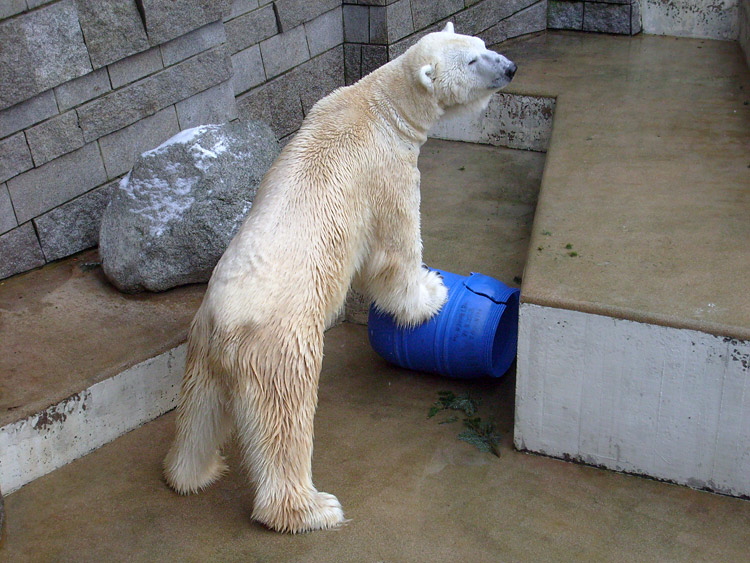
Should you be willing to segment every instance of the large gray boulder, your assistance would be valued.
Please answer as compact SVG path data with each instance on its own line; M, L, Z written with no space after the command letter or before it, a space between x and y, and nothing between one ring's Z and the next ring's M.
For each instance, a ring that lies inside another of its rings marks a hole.
M257 121L241 121L222 125L206 125L183 131L156 148L138 157L133 168L116 189L102 219L99 244L103 270L111 282L122 291L131 293L144 290L161 291L180 285L207 281L213 269L250 209L260 181L279 153L279 143L267 124Z

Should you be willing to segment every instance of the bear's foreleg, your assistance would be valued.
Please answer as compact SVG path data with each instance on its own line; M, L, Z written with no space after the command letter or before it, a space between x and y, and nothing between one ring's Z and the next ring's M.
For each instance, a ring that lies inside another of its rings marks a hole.
M419 203L401 206L402 211L382 223L372 244L371 254L360 276L360 283L379 310L392 314L401 326L415 326L429 319L439 311L447 298L447 290L440 277L436 272L428 270L422 263L422 246L419 219Z
M277 531L295 533L336 527L344 521L343 509L335 496L317 491L312 482L313 420L317 403L317 388L322 359L322 332L311 338L289 336L274 340L257 335L250 339L251 349L240 353L239 372L234 376L236 387L232 394L232 409L246 469L255 485L256 493L252 518Z

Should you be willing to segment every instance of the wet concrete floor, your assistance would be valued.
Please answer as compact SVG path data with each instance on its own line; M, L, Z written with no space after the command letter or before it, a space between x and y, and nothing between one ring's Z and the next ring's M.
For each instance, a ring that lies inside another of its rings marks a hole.
M290 536L276 534L249 520L254 495L240 469L236 449L227 451L232 472L201 494L181 498L165 486L159 467L173 434L174 414L165 415L91 454L29 484L6 498L7 526L0 561L536 561L540 560L675 561L745 561L750 540L750 502L519 452L512 449L514 372L498 380L457 381L395 368L378 357L368 345L366 327L345 323L328 331L316 424L314 475L317 488L338 495L350 523L339 530ZM424 262L456 272L480 271L511 283L521 274L545 155L455 143L429 141L422 154ZM503 435L498 458L457 439L463 422L442 424L453 412L427 419L428 410L442 390L467 392L480 401L478 416L495 422Z

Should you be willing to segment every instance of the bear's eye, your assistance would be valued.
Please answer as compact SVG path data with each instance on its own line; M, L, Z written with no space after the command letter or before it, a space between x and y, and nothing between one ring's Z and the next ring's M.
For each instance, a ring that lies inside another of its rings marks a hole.
M467 63L470 65L475 64L478 60L478 58L476 57L474 58Z

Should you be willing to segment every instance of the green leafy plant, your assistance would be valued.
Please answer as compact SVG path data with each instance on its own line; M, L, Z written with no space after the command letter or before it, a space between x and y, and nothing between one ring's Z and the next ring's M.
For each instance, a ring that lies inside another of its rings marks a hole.
M500 457L500 447L501 434L497 432L494 424L486 421L482 421L479 416L474 418L468 418L464 419L465 430L458 435L458 439L473 445L481 451L493 454Z
M439 391L438 399L429 409L427 418L432 418L440 412L446 410L455 410L463 412L466 416L463 420L465 430L458 434L458 439L473 445L481 451L500 456L500 451L499 447L501 436L492 422L482 421L481 417L473 416L478 412L479 401L472 398L468 394L457 395L450 391ZM443 420L438 424L448 424L457 422L459 417L454 415Z
M452 391L440 391L438 394L438 399L429 410L427 418L432 418L439 412L443 410L458 410L462 411L468 416L473 415L476 411L479 403L473 399L467 394L457 396Z

